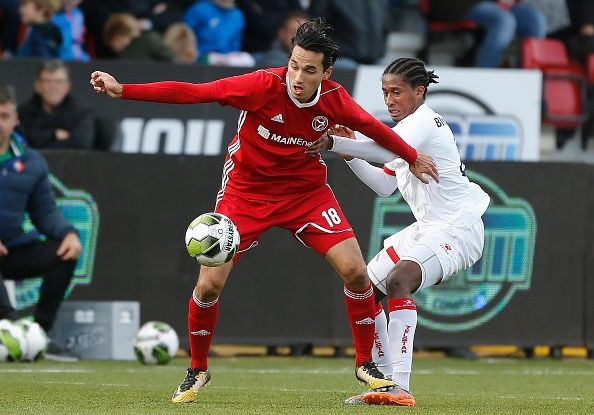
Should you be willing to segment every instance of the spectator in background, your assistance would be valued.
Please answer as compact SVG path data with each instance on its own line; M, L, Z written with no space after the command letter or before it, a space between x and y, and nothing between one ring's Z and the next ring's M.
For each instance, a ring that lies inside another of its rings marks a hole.
M260 55L260 57L257 61L257 66L264 67L277 67L286 65L287 58L290 54L293 39L298 27L305 22L309 21L309 17L306 12L299 10L295 10L287 14L281 26L277 31L276 38L272 48L268 51Z
M566 0L522 0L523 4L528 5L540 11L545 18L547 31L547 37L554 36L558 33L562 32L569 28L571 24L568 5Z
M21 122L19 129L27 141L28 145L37 149L92 149L95 136L94 117L91 110L83 107L70 95L71 87L68 68L61 60L50 60L42 63L38 70L34 87L35 93L30 100L19 107L18 111Z
M566 40L567 45L572 58L585 63L589 54L594 53L594 3L590 0L569 0L568 4L570 11L571 28Z
M175 57L175 61L179 63L190 64L197 62L198 55L197 42L196 37L191 28L184 23L178 22L170 26L165 33L163 38L164 42L172 52Z
M587 67L588 56L594 53L594 2L591 0L569 0L568 3L570 9L571 21L571 32L569 36L568 45L569 51L572 58L577 60ZM590 84L587 91L587 101L589 116L582 128L581 134L582 146L586 150L588 139L594 135L594 85Z
M245 23L243 13L236 6L234 0L199 0L187 10L183 18L184 21L194 32L198 41L198 50L200 58L206 58L210 52L214 52L222 54L226 54L241 51L242 39Z
M258 62L260 57L258 55L267 51L273 47L273 41L277 38L277 34L286 16L289 12L297 10L301 12L302 8L300 0L236 0L237 5L242 11L244 15L246 23L243 40L242 50L246 51L252 54ZM286 64L286 55L284 61L281 65Z
M343 59L337 63L336 68L355 68L357 63L374 64L385 54L386 39L389 28L389 9L387 0L364 1L356 0L316 0L311 2L308 12L313 17L319 16L325 18L334 28L334 36L341 48Z
M54 15L52 21L60 30L62 35L63 41L60 54L60 58L66 60L89 61L89 56L83 48L85 31L85 21L84 16L81 10L78 6L82 0L62 0L62 7L60 11Z
M19 7L19 0L0 0L0 57L9 57L17 53L18 41L18 33L21 22L20 20Z
M108 18L114 13L129 13L136 17L141 30L154 30L162 34L171 24L180 21L184 10L196 0L169 0L165 1L159 0L86 0L81 4L81 8L85 16L88 32L89 44L89 50L93 50L97 57L113 57L113 53L104 43L103 31Z
M29 57L54 58L59 57L60 48L63 41L61 33L59 29L51 20L54 14L59 8L58 0L21 0L20 10L21 22L27 26L27 33L23 42L18 51L18 56L23 57Z
M109 18L106 23L104 31L105 44L112 50L116 57L120 59L137 60L144 60L173 62L174 58L173 54L165 44L158 33L152 30L142 31L138 21L134 16L128 13L114 13Z
M459 0L443 1L435 0L431 2L429 19L433 18L443 21L456 21L465 19L474 20L485 33L478 51L475 66L487 68L495 68L501 65L505 51L517 35L524 37L531 37L544 38L547 32L545 16L538 10L531 6L515 0Z
M77 259L82 251L81 243L75 228L65 220L57 208L48 177L48 167L44 158L36 151L27 147L23 138L13 130L18 123L15 98L6 86L0 86L0 167L4 173L0 177L0 188L7 189L0 198L0 273L4 278L17 280L34 277L43 276L39 300L33 317L47 333L51 330L59 308L72 278ZM16 319L16 312L8 300L4 283L0 276L0 318ZM30 217L37 230L25 233L21 226L26 212ZM50 342L47 353L56 353L57 346ZM41 240L39 231L46 236L46 240Z

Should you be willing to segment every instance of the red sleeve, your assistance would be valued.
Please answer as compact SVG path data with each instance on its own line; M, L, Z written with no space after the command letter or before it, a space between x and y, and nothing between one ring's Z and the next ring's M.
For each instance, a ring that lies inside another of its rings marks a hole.
M358 105L348 93L341 87L341 94L340 98L343 110L339 114L337 118L339 122L356 131L358 131L377 142L381 146L397 154L410 164L414 164L417 157L417 151L403 140L400 136L387 126L378 120Z
M262 71L258 71L242 75L235 76L201 84L172 81L167 81L142 84L123 84L122 99L137 100L163 103L184 104L205 103L216 102L222 105L228 105L241 110L254 110L262 106L267 96L275 92L270 89L278 87L273 76Z

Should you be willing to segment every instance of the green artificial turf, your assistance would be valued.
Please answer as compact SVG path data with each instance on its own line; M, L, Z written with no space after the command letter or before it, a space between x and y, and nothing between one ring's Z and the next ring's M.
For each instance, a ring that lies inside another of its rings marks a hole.
M43 361L35 363L0 363L0 414L219 414L223 415L242 414L385 414L389 413L438 414L594 414L594 360L498 359L470 361L455 359L415 359L411 388L417 400L416 408L343 405L345 399L364 390L354 379L352 359L272 357L242 357L238 358L214 358L210 360L211 384L199 394L199 401L191 404L171 404L170 396L183 379L187 360L179 358L166 366L144 366L137 362L85 361L70 363Z

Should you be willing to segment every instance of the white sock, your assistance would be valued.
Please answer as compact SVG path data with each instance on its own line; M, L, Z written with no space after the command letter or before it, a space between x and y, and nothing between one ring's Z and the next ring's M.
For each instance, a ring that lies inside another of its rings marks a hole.
M374 362L377 363L379 370L388 377L391 377L392 373L392 360L390 356L388 329L387 318L381 303L376 304L375 327L375 336L372 351L372 357Z
M414 337L417 321L417 317L416 306L413 299L408 297L404 298L393 298L388 301L389 317L388 331L390 340L390 353L392 357L393 369L392 378L398 386L410 391L410 376L412 368L413 347Z

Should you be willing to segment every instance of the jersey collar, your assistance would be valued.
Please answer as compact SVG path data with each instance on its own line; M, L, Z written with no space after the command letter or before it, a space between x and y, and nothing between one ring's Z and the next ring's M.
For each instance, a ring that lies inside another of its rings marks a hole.
M286 76L286 81L287 93L292 102L299 108L306 108L314 106L319 101L321 92L321 82L318 88L316 94L316 95L312 101L304 103L302 103L295 99L292 95L290 88L290 81L288 75L288 70Z

